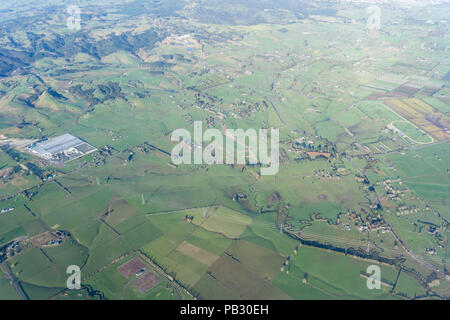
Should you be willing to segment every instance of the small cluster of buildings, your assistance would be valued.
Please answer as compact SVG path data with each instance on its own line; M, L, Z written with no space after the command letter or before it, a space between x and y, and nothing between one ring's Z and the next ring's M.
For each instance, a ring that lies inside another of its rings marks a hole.
M397 207L397 215L399 216L408 214L413 213L417 213L419 210L417 206L411 206L404 205Z
M14 210L16 208L14 207L10 207L2 209L1 208L0 213L6 213Z
M337 180L341 178L340 176L335 174L333 171L321 170L316 170L314 173L314 177L320 179L333 179Z
M389 200L400 201L401 199L401 197L402 191L394 188L391 184L393 181L391 181L391 179L387 179L383 181L383 185L386 192L387 197ZM403 183L400 181L398 181L400 185ZM394 182L398 182L396 181L394 181Z

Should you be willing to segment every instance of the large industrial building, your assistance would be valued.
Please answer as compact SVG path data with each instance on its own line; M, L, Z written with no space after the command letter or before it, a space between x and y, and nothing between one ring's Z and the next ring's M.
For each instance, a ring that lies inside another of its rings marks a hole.
M54 163L64 164L66 162L83 156L97 150L97 149L86 142L70 134L63 134L63 135L32 143L26 147L29 152L39 157Z

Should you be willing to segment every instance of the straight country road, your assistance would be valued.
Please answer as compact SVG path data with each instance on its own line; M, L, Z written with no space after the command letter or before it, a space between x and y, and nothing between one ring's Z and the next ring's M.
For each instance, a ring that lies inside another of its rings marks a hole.
M17 279L14 275L5 261L1 263L2 268L4 272L11 282L19 297L23 300L29 300L29 299L20 285Z

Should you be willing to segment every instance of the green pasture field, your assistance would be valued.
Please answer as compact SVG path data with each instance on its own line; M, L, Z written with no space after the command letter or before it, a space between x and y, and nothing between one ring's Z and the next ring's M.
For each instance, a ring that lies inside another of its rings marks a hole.
M132 257L130 256L113 264L104 270L97 274L92 277L90 277L83 281L97 289L101 291L108 299L117 300L122 298L123 288L128 284L128 280L116 269L123 264L132 259Z
M50 182L35 190L37 193L27 204L33 212L41 216L47 215L49 213L53 210L58 209L64 206L67 206L68 203L73 202L73 198L64 190L58 185L54 182ZM32 193L34 190L31 190Z
M156 258L156 262L157 260L166 256L171 252L190 234L196 230L196 226L190 223L185 220L185 213L181 212L171 213L154 214L149 216L149 221L163 233L163 235L143 246L143 250L151 257Z
M284 258L277 252L244 240L237 240L225 251L230 254L248 269L254 273L269 280L273 279L278 272Z
M238 212L229 209L225 207L212 207L205 210L195 210L192 214L194 217L193 223L209 231L222 234L228 238L235 238L239 237L246 227L246 226L250 224L252 220L251 218ZM189 211L187 214L191 214Z
M445 217L449 217L450 212L447 207L448 191L448 178L446 172L450 163L446 154L448 154L450 146L447 143L442 145L436 145L402 154L394 154L387 157L387 160L394 164L396 171L388 170L388 174L401 177L409 188L418 196L422 198Z
M219 281L211 276L207 273L198 280L193 289L200 293L200 297L206 299L218 300L223 299L237 300L241 298L238 292L234 291L234 290L227 287Z
M273 281L276 286L280 288L288 295L293 299L308 300L330 300L334 298L334 296L328 293L319 287L314 287L308 284L304 284L303 282L298 279L295 279L290 275L283 272L279 272Z
M98 219L98 216L103 213L107 205L108 201L112 198L113 194L108 188L101 188L96 190L92 188L93 189L84 188L89 190L85 193L91 191L90 195L87 194L78 201L74 201L65 205L60 208L54 209L48 214L41 219L50 226L59 225L61 228L71 230L76 228L82 225L87 224L93 220ZM76 215L72 214L74 212L78 213Z
M140 225L124 233L123 234L123 239L137 248L141 247L150 242L164 235L155 225L154 225L149 221L145 221Z
M79 290L74 289L70 290L68 289L59 293L59 294L55 295L50 298L53 300L100 300L100 297L91 295L86 288L83 288Z
M78 242L92 249L102 245L112 240L118 236L108 227L103 223L99 220L93 220L89 223L83 224L73 229L72 230L72 235L76 238Z
M364 193L360 190L360 186L355 180L353 176L344 176L337 179L320 179L315 177L315 172L319 170L329 171L329 164L324 161L316 161L297 164L293 164L286 167L282 166L276 176L267 176L261 177L258 184L255 185L256 190L263 195L269 195L276 190L280 193L285 204L289 203L290 207L287 213L298 219L308 219L311 214L318 213L321 217L335 221L338 213L344 212L348 209L357 207L359 202L365 202ZM277 186L277 189L273 190L272 186ZM284 181L278 185L277 181Z
M138 290L131 286L127 286L124 290L124 299L134 299L157 300L175 300L179 299L173 288L169 285L167 281L163 281L157 285L145 294L141 294ZM183 299L187 299L187 297L183 297Z
M2 209L7 208L14 207L15 209L6 213L0 214L0 244L7 242L17 237L24 236L26 235L26 231L23 227L24 224L34 221L33 216L28 212L24 206L25 201L23 197L18 196L6 201L2 202Z
M150 221L160 232L160 236L156 239L143 246L144 252L162 265L178 279L189 286L193 286L202 276L208 270L208 266L178 251L177 248L183 241L187 241L193 245L210 253L220 255L232 243L223 236L228 230L227 225L222 229L214 225L203 227L203 223L199 226L195 225L197 219L202 219L201 209L176 212L172 212L157 214L152 214L147 216ZM226 217L231 214L234 216L239 217L237 213L225 208L218 208L216 213L212 208L207 208L215 214L226 214ZM186 215L194 215L193 223L190 223L185 220ZM219 217L217 221L222 222L224 219Z
M36 185L40 182L37 177L30 173L26 175L15 175L9 183L5 184L0 184L0 197L7 197L13 195L15 195Z
M64 285L64 287L50 287L42 286L31 284L27 282L21 282L21 284L26 294L29 299L34 300L44 300L52 298L66 289Z
M40 219L36 219L28 222L22 225L23 228L28 236L32 237L42 233L48 230L48 228Z
M190 234L186 241L191 244L203 249L215 255L220 255L231 245L232 241L222 236L223 235L207 231L202 228L198 228L194 232Z
M176 278L192 287L203 297L203 290L211 291L203 287L202 283L212 281L204 274L211 268L175 250L184 239L188 242L213 254L226 256L225 252L240 260L247 270L252 270L263 277L273 277L277 272L283 259L277 252L258 245L256 241L251 242L240 240L232 242L225 237L231 228L228 224L229 218L233 216L236 229L245 228L251 220L246 216L224 207L209 207L169 213L153 214L148 216L151 222L161 230L164 231L164 235L144 246L144 251L176 276ZM194 217L193 223L189 223L184 219L186 215ZM259 263L262 259L269 263L261 270ZM253 238L259 238L261 242L268 241L255 235ZM238 292L233 294L239 294L241 289L235 288ZM247 230L242 236L246 239ZM208 220L217 217L208 224ZM212 268L223 258L215 262ZM220 288L224 284L217 284ZM199 226L195 226L198 222Z
M435 238L429 235L425 234L425 231L420 232L412 225L418 221L411 217L398 217L391 213L384 216L389 223L395 229L397 233L403 240L405 244L415 252L415 254L423 260L438 266L443 267L448 259L448 255L446 251L441 249L436 248L436 254L430 255L426 252L426 248L437 247L438 244ZM426 277L430 275L432 271L426 268L422 272Z
M176 299L179 297L173 292L172 288L165 279L150 291L143 295L134 288L131 284L137 279L134 275L128 279L123 276L118 270L117 268L135 257L131 255L114 263L99 273L88 279L86 279L86 283L101 291L107 299L115 300L126 299L161 299L165 300ZM148 271L152 271L152 269L147 266Z
M442 101L436 98L432 97L422 97L420 98L436 109L446 114L448 114L450 111L450 106Z
M56 267L44 254L40 249L34 248L18 256L13 257L10 262L12 272L20 279L31 284L44 287L60 286L64 281L65 277L60 273L58 271Z
M245 240L274 251L278 252L281 256L286 257L293 251L298 242L280 232L280 230L274 225L275 214L268 213L258 216L248 227L241 237Z
M343 229L341 225L337 225L331 224L327 221L321 220L316 220L314 219L310 221L304 221L305 225L301 227L301 235L307 239L318 240L333 243L342 247L346 247L350 246L357 247L367 247L366 236L361 235L361 234L358 230L359 227L349 223L350 230Z
M400 274L398 281L397 279L397 284L395 288L395 293L396 291L399 295L404 296L411 299L417 297L426 295L426 288L423 287L412 275L407 273L403 270Z
M74 239L68 238L63 244L57 247L46 247L41 249L51 260L61 274L65 274L68 265L77 265L83 267L88 259L89 253L88 248L81 245Z
M17 164L5 151L1 150L0 150L0 170L2 170L6 168L15 166Z
M19 298L15 290L12 286L8 278L0 277L0 299L5 300L18 300ZM1 277L4 274L0 274Z
M69 238L63 245L56 247L48 247L40 249L34 248L20 255L16 256L11 259L11 267L14 273L21 279L27 283L43 287L65 287L66 271L68 265L76 265L83 266L87 258L88 253L87 248L81 246L77 243Z
M194 286L197 281L205 274L208 269L208 266L194 259L175 250L173 250L166 256L161 260L162 264L175 275L175 278L179 279L183 283L190 287Z
M101 268L106 266L115 260L133 251L129 244L125 242L120 238L116 238L102 245L95 248L90 251L88 260L82 270L83 274L90 275L92 274Z
M287 267L285 269L289 270L289 275L291 279L300 282L306 277L306 284L310 284L312 288L318 289L333 299L340 299L344 298L355 299L393 299L389 292L391 288L382 285L381 290L369 290L366 285L366 278L362 277L361 274L366 274L366 268L374 263L372 262L352 258L338 253L328 252L324 250L301 246L297 254L292 256ZM391 285L393 285L398 273L393 267L381 265L377 265L381 268L381 281Z
M222 255L220 259L210 268L209 272L224 286L236 292L238 292L241 299L269 299L288 299L289 297L278 288L259 275L251 272L242 264L234 260L230 257L226 255ZM220 292L216 293L219 297Z

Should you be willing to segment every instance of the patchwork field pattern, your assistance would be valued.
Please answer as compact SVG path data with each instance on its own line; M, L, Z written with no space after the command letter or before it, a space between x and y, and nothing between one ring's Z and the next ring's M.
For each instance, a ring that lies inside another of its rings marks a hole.
M416 125L423 130L427 132L439 141L450 139L450 117L447 115L429 105L419 98L413 98L409 99L397 99L385 101L384 102L387 106Z

